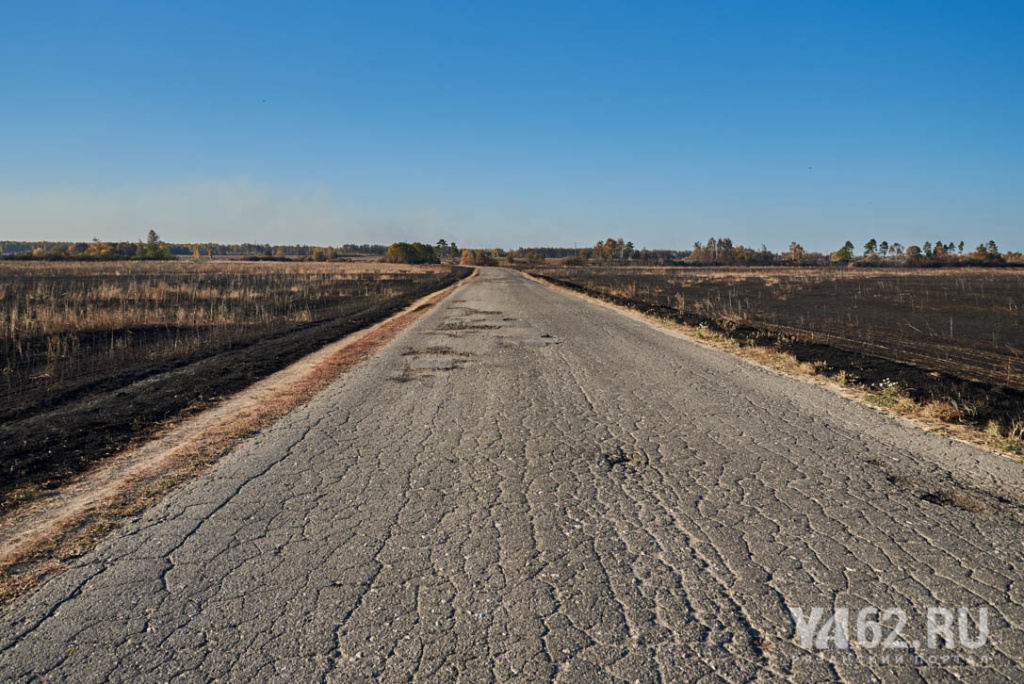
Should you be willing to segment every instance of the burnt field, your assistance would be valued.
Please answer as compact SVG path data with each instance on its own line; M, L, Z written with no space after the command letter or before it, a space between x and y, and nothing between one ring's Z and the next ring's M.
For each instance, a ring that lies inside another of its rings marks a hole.
M118 451L168 419L202 409L221 396L239 390L351 332L367 326L469 273L469 269L400 266L371 263L212 262L0 262L0 469L0 493L5 503L13 490L55 485L106 455Z
M975 422L1004 435L1021 431L1024 409L1024 269L933 269L925 270L810 268L754 268L542 266L525 269L530 273L653 314L727 335L746 344L776 347L818 367L823 374L835 374L873 388L899 382L900 390L923 402L946 406L949 422Z

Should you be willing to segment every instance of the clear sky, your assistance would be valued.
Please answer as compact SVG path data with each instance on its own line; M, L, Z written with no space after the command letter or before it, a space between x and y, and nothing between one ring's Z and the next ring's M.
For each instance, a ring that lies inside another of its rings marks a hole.
M8 0L0 13L0 239L136 239L152 226L167 240L332 244L446 237L464 246L588 245L611 234L649 247L682 248L713 235L780 250L796 239L810 249L834 249L844 241L996 240L1003 248L1024 249L1024 3L995 1L615 2L504 1L270 2L60 2Z

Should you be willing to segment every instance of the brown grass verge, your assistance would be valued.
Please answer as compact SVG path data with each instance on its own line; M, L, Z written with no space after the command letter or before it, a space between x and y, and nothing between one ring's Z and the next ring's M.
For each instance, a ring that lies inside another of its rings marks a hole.
M152 441L108 459L103 465L87 472L60 489L17 508L0 521L0 606L35 587L42 579L64 569L69 561L89 551L124 518L142 512L181 484L211 469L216 462L235 448L241 440L266 427L303 404L348 371L365 361L456 288L478 274L425 297L396 315L345 338L260 381L206 412L169 425Z
M853 380L842 370L830 374L817 364L800 361L795 355L773 347L745 344L717 330L686 324L639 312L629 307L607 301L595 295L574 290L521 271L523 275L543 285L577 296L636 318L677 336L724 351L782 374L829 388L843 396L892 416L907 420L923 430L937 433L1018 461L1024 460L1024 425L1017 423L1009 426L990 424L983 429L963 420L970 407L960 406L955 400L922 402L916 400L896 383L864 385Z

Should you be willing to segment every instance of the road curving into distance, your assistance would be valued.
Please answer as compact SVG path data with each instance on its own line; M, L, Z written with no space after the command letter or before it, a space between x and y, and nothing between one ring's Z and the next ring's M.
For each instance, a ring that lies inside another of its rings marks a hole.
M23 681L41 675L75 681L201 679L308 681L409 680L642 681L792 679L1017 679L1024 661L1022 468L1014 462L900 423L823 388L774 374L737 358L669 335L637 319L500 269L485 269L364 364L140 518L130 521L70 569L3 609L0 625L0 680Z

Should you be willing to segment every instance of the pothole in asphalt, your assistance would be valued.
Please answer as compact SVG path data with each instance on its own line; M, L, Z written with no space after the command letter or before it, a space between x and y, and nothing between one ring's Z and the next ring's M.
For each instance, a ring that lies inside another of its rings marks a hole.
M642 456L625 450L619 446L610 452L600 454L599 459L610 469L627 469L634 470L641 465Z
M405 351L402 355L407 357L428 356L453 356L465 358L470 356L469 353L457 351L447 346L431 346L421 350L417 349L410 349Z
M503 338L502 343L510 346L529 347L542 347L562 343L563 339L546 334L539 337L525 337Z
M478 309L471 307L456 307L454 306L449 308L456 310L464 311L470 314L485 315L502 315L503 312L499 311Z
M913 489L916 485L915 481L911 478L895 474L886 474L886 478L889 483L901 488L908 489Z
M436 377L436 371L451 371L462 367L471 354L457 351L447 346L431 346L424 349L410 349L403 352L402 356L409 359L409 363L401 373L389 377L390 380L399 383L406 383L418 378Z
M466 323L459 321L447 321L436 328L440 331L458 331L481 330L491 330L498 329L505 326L494 325L483 323L476 323L474 322Z
M631 455L619 453L620 454L609 455L604 458L609 465L613 466L626 464L631 465L634 463L634 459Z
M930 503L941 506L958 508L970 512L989 515L995 511L994 507L988 503L978 498L958 492L952 491L940 490L936 492L926 492L919 495L919 498Z
M901 474L889 472L883 464L875 459L869 459L865 462L881 469L887 482L900 490L928 503L939 506L952 508L983 515L1008 515L1020 522L1024 522L1024 515L1019 505L999 495L982 492L972 492L956 489L937 487L920 479Z
M417 377L407 369L400 374L387 377L389 380L396 383L405 383L413 381Z
M425 358L421 357L412 359L410 365L413 370L452 370L460 367L461 363L458 359L450 357L431 357Z
M411 382L417 380L428 380L439 376L435 371L453 370L450 368L419 368L411 366L396 375L388 376L389 381L401 384Z

